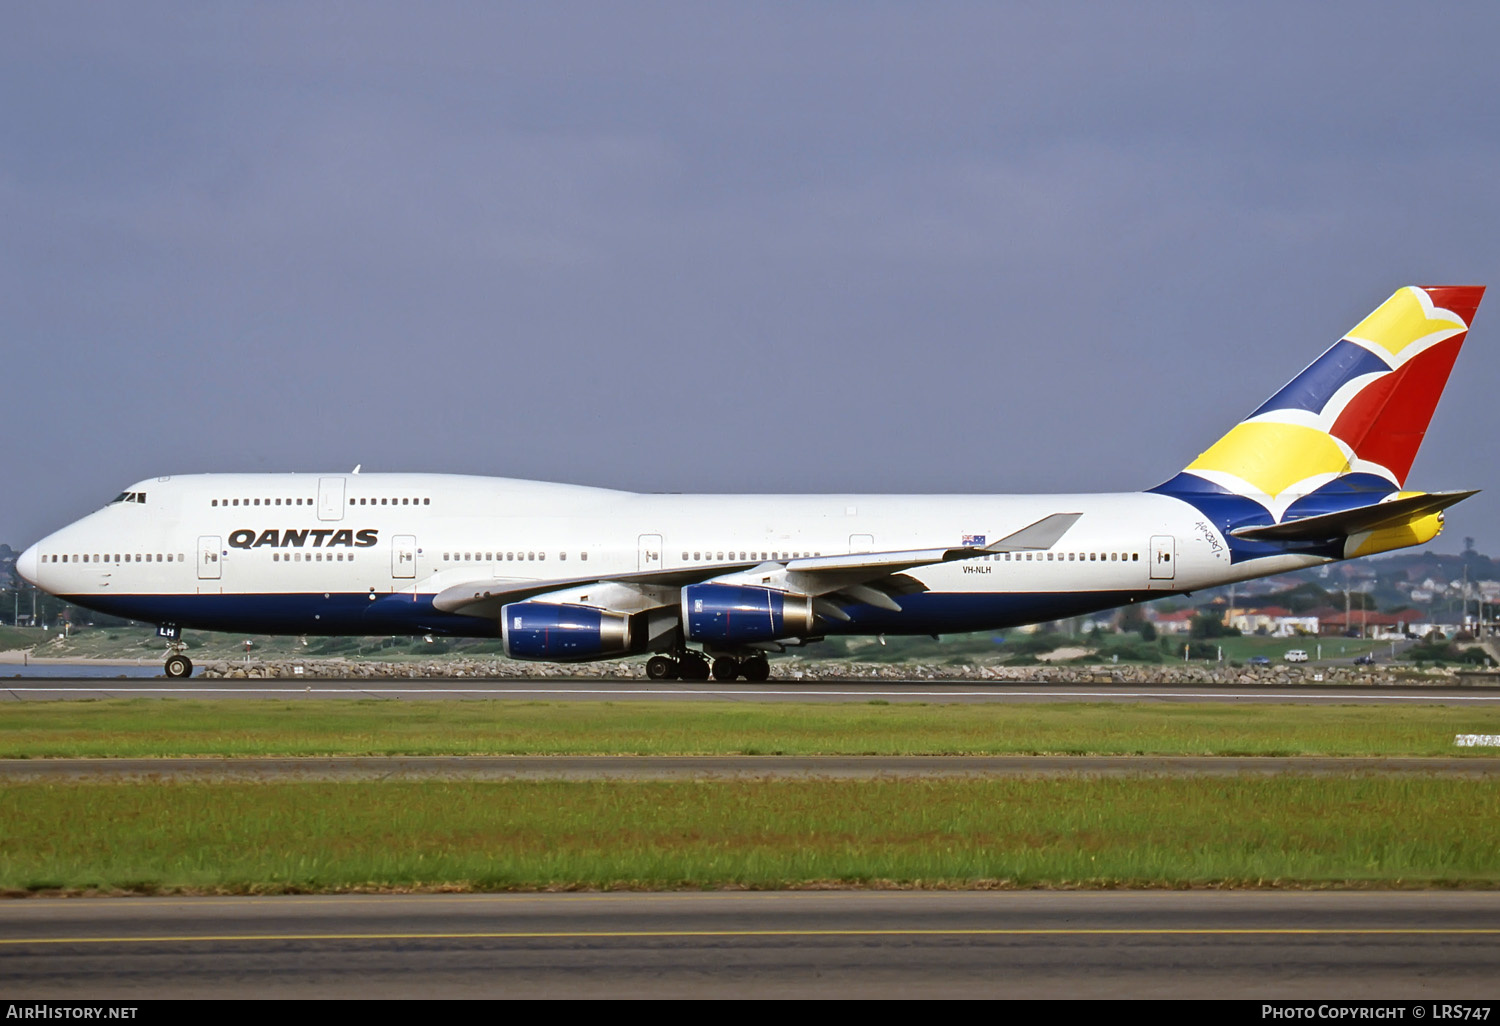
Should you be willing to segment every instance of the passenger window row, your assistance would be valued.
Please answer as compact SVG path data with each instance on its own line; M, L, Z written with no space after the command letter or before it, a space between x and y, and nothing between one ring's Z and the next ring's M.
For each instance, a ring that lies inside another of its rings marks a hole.
M683 550L682 561L706 561L719 562L726 561L773 560L796 559L821 556L821 552L791 552L771 551L751 552L741 551L691 551Z
M1048 553L1024 553L1024 561L1065 561L1108 561L1139 562L1139 553L1123 553L1119 552L1059 553L1046 552ZM1003 560L1010 561L1014 555L1015 561L1022 561L1023 553L1004 553ZM997 561L1001 559L1000 553L985 558Z
M237 499L211 499L211 507L223 506L260 505L312 506L315 504L313 499L272 498L249 498Z
M42 563L129 563L174 562L173 554L150 553L100 554L42 554L41 559ZM176 561L185 563L185 555L177 554Z
M312 506L316 504L314 498L251 498L211 499L210 507L229 506ZM399 498L352 498L348 500L349 506L360 505L431 505L430 498L403 497ZM116 501L145 501L145 493L123 493ZM126 498L131 495L138 496L134 499Z
M546 561L547 555L546 551L490 551L462 551L444 552L441 559L445 562L457 562L461 563L476 562L525 561ZM565 562L568 558L567 551L558 552L558 559ZM579 552L579 559L587 562L588 552Z
M310 552L306 553L298 552L283 553L272 552L273 562L326 561L341 561L353 562L355 557L353 552L346 553L342 552Z

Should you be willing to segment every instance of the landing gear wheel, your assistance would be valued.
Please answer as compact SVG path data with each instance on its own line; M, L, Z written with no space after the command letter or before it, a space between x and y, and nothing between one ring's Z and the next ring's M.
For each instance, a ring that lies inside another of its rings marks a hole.
M709 679L710 671L709 661L701 656L694 654L689 654L680 661L680 678L684 680L703 681Z
M753 656L742 661L739 666L740 673L748 681L758 683L768 680L770 673L769 661L763 656Z
M193 668L192 661L182 654L175 654L168 657L165 662L165 673L170 678L185 678L191 675Z
M722 657L715 660L712 665L712 674L715 680L722 681L732 681L741 674L741 668L739 662L731 658Z
M646 668L647 677L652 680L665 680L676 679L679 675L679 667L676 661L664 656L658 655L652 657L647 661Z

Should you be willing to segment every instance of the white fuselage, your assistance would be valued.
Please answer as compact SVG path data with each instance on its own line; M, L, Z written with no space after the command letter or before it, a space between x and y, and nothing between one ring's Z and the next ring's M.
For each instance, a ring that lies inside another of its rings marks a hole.
M1005 627L1302 567L1323 561L1306 555L1283 555L1232 564L1224 534L1197 509L1174 497L1148 493L1011 496L941 495L701 495L645 494L498 478L421 474L224 474L166 477L140 482L108 506L44 538L23 555L19 569L40 588L86 606L139 620L219 629L310 634L426 632L493 636L495 620L443 613L430 604L446 588L488 582L569 582L656 570L699 569L711 581L715 565L779 562L838 554L922 549L993 541L1056 512L1083 514L1048 552L998 553L909 569L919 601L903 601L904 613L870 610L829 632L929 633Z

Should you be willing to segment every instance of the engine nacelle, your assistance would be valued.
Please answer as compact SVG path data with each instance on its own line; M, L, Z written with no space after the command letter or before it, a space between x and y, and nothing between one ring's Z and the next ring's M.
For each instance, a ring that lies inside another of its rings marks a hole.
M810 635L814 630L814 616L811 598L765 588L708 583L683 587L681 604L684 629L689 640L706 642L739 643L767 641Z
M631 647L630 621L627 615L590 606L537 602L523 602L503 606L501 613L502 640L506 654L515 659L555 661L584 661L627 654Z

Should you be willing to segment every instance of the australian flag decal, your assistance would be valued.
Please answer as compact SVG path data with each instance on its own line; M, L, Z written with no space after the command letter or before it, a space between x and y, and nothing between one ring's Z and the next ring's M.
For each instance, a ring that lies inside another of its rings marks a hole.
M962 543L965 546L984 546L986 543L986 536L982 534L977 535L965 534Z

